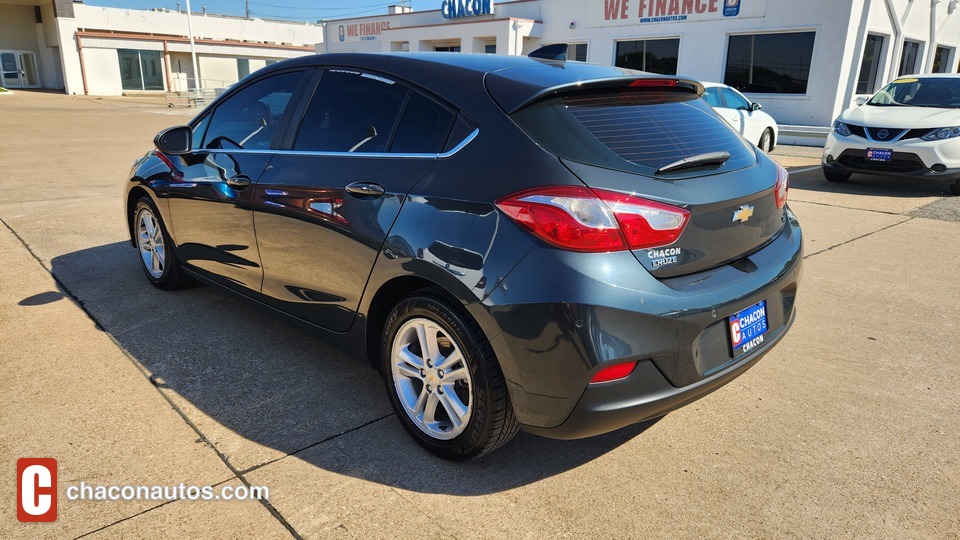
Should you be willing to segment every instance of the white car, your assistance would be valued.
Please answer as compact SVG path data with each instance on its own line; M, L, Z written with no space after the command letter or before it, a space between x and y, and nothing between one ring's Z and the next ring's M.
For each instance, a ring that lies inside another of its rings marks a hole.
M960 75L933 74L901 77L893 81L868 100L842 113L835 122L825 145L822 163L824 175L828 181L839 182L847 181L854 172L887 176L937 178L951 182L950 189L953 194L960 195Z
M735 89L721 83L701 82L705 88L703 99L709 104L737 131L746 139L754 144L765 152L770 152L775 148L779 133L776 121L768 114L762 111L759 103L752 102Z

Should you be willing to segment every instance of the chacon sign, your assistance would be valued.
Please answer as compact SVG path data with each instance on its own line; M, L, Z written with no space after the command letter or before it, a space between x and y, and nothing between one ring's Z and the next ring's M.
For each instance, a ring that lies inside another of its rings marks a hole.
M441 5L441 14L446 19L451 19L494 14L494 0L444 0Z

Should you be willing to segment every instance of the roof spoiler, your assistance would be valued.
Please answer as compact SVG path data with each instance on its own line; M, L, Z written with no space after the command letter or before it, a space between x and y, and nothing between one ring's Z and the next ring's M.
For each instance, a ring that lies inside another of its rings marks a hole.
M505 109L509 115L536 102L569 92L597 88L636 88L655 89L660 88L691 92L701 97L705 88L700 83L694 80L669 76L624 76L584 81L571 82L545 88L515 103L510 103Z
M541 47L528 54L528 57L533 58L537 58L551 60L566 61L568 45L566 44L553 44Z

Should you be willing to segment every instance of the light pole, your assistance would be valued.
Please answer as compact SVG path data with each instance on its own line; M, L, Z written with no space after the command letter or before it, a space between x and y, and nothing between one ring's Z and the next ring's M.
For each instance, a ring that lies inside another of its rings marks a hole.
M195 90L200 91L200 86L199 71L196 53L194 35L192 29L191 9L190 0L186 0L186 5L188 29L194 77L195 81Z

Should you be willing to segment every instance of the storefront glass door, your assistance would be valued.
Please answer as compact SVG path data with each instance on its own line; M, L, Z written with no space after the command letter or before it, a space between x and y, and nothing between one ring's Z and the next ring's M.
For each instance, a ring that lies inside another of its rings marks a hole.
M0 51L0 86L7 88L38 88L40 85L38 67L36 60L35 54L31 52L13 51Z

